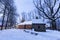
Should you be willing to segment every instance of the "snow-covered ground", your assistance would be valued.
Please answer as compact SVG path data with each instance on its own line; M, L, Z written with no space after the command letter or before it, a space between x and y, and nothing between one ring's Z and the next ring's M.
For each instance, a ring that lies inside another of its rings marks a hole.
M4 30L0 31L0 40L60 40L60 32L59 31L47 30L45 31L47 32L37 32L30 30L18 29L6 29L8 30Z

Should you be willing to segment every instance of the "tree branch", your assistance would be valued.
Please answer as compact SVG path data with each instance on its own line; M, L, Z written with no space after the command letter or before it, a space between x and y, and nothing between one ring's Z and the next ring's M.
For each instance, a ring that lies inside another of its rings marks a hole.
M39 15L45 19L49 19L45 17L43 17L45 16L41 14L40 11L38 11Z
M59 6L57 10L53 16L55 16L59 11L60 7L60 3L59 2Z
M56 4L56 0L54 0L54 3L53 8L54 8Z
M41 4L40 3L41 7L40 8L36 5L34 1L33 2L34 4L37 9L43 13L44 13L44 14L48 19L52 20L52 18L51 18L45 13L43 8ZM42 10L41 11L41 9L42 9Z
M56 20L60 18L60 16L56 18L54 19Z
M50 5L44 0L44 3L47 5L50 10L51 10L51 6L50 8L51 5Z
M50 6L52 5L50 5L44 0L44 2L50 10L51 13L50 13L52 17L53 10L53 7ZM51 2L50 1L50 3L51 3Z

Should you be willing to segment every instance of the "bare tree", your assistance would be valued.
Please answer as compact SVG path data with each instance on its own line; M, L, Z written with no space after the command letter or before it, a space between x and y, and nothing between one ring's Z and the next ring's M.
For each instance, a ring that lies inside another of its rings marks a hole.
M56 29L56 20L60 18L60 15L57 16L58 13L59 15L60 9L60 4L59 0L34 0L36 1L33 0L33 2L35 6L38 10L40 13L39 14L44 18L51 20L51 24L52 26L51 27L53 30Z
M10 26L11 27L16 24L16 18L18 17L15 17L19 15L16 14L16 10L14 5L14 1L12 0L1 0L1 2L4 6L3 13L3 17L1 29L1 31L4 25L5 27L5 29ZM7 20L6 21L6 22L3 21ZM4 24L5 22L5 26ZM6 17L6 18L5 19L5 17Z
M9 26L10 27L11 27L16 24L16 17L14 16L18 16L16 13L16 8L15 10L16 7L14 5L14 1L12 0L13 1L10 0L8 1L7 2L7 10L8 8L7 19L5 29Z
M22 15L22 19L21 22L27 21L26 20L26 12L22 12L21 15Z
M5 5L2 9L3 13L3 17L2 22L1 31L3 29L4 23L5 13L6 9L5 11L6 7ZM3 0L0 0L0 2L3 6L4 5Z

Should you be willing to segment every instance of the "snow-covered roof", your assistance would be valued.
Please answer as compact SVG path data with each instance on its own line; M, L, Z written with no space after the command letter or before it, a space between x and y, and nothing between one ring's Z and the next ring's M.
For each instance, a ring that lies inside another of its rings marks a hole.
M33 18L32 23L39 23L44 24L46 23L42 21L44 20L38 19L34 19Z
M18 24L19 25L23 25L35 23L44 24L46 24L42 21L44 20L38 19L34 19L31 21L26 21L22 23Z
M23 22L17 25L21 25L32 24L32 21L26 21L24 22Z

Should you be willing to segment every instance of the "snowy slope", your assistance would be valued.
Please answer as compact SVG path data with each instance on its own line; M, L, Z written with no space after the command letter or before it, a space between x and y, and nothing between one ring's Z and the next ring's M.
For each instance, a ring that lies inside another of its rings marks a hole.
M22 29L6 29L8 30L4 30L0 31L0 40L60 40L60 32L57 31L47 30L47 32L35 32L31 30L27 30L25 31ZM33 34L35 33L39 34L37 35Z

